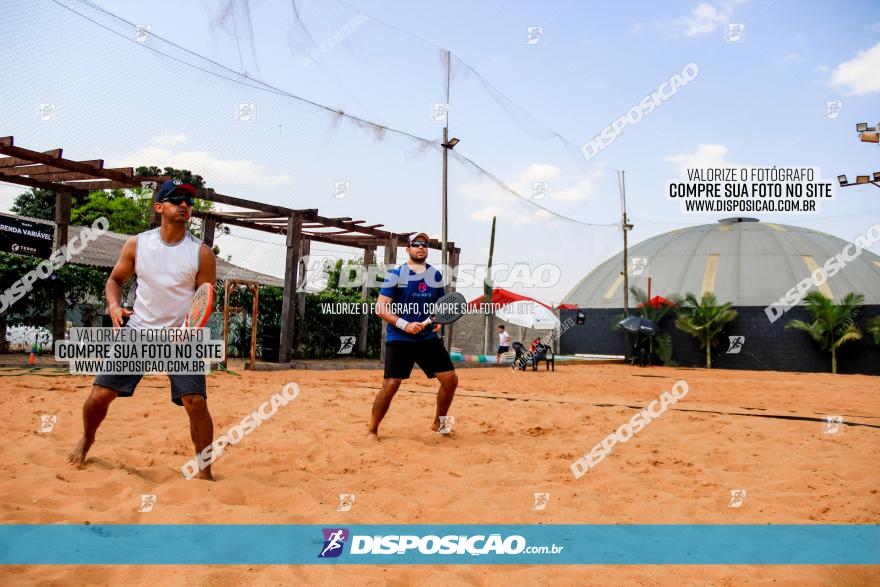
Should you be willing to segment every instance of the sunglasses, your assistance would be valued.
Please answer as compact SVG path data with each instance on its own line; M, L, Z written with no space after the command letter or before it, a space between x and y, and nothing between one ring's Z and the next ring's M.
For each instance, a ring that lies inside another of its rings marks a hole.
M186 202L188 206L192 207L194 204L194 200L192 196L186 195L179 195L175 194L164 199L163 202L167 202L171 203L175 205L179 205L184 202Z
M430 243L427 241L422 240L418 240L410 243L410 247L417 248L417 247L421 247L428 248Z

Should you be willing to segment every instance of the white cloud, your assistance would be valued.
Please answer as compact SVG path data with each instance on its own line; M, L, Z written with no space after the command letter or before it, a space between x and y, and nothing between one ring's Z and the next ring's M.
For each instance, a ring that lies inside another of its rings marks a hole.
M721 25L729 21L735 6L748 0L724 0L716 4L705 2L700 2L689 15L685 16L654 21L650 23L657 31L674 38L698 36L716 31ZM645 28L646 23L636 23L632 28L632 32L638 32Z
M797 53L792 52L785 55L775 60L776 66L783 66L800 60L801 56Z
M121 158L113 165L155 165L161 168L166 166L187 169L204 177L209 186L230 185L247 185L265 187L272 187L289 181L291 176L269 174L264 166L248 160L225 160L212 157L207 151L186 151L174 152L167 147L184 143L188 139L185 134L171 135L167 134L152 138L149 145L132 154Z
M154 145L167 146L172 146L184 143L188 138L187 134L164 134L151 138L150 143Z
M664 157L664 160L675 165L681 170L689 168L708 168L729 167L734 165L725 159L729 149L725 145L717 144L700 144L693 152L675 154Z
M504 180L505 184L526 200L532 195L532 182L547 182L550 188L545 198L535 201L538 205L553 209L553 202L582 202L592 196L605 170L605 164L596 165L591 174L573 184L567 183L560 179L561 171L557 165L541 163L533 163L510 180ZM478 180L466 183L458 190L470 200L483 201L487 204L471 212L470 218L474 220L488 220L495 216L508 220L515 224L524 224L553 216L537 207L534 213L526 213L521 206L510 207L512 199L518 197L485 176Z
M838 65L832 73L830 80L832 86L845 94L854 95L864 95L880 91L880 42L870 49L863 51L859 51L855 58Z
M815 71L819 73L826 73L830 71L830 67L827 65L821 64L823 65L820 65L816 66Z
M880 21L873 23L870 25L866 25L867 29L873 32L880 33Z

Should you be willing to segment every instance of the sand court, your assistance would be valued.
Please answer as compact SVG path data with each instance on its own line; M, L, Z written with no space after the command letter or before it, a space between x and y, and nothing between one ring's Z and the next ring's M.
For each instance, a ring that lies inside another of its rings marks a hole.
M628 524L827 523L864 524L880 522L880 385L870 376L716 371L600 365L558 367L556 372L514 373L505 369L464 369L451 414L456 417L452 436L444 437L430 431L437 385L418 373L403 383L380 430L381 442L369 442L364 434L371 403L381 381L379 371L285 371L211 375L207 394L218 437L292 381L302 392L214 461L215 483L184 479L179 467L193 457L185 412L169 402L165 377L146 377L133 398L114 401L83 469L72 468L64 457L81 433L80 408L91 381L86 376L0 378L7 443L0 446L0 514L4 523L219 524L365 524L398 523ZM536 581L547 576L569 584L629 582L660 585L666 581L722 582L736 571L762 581L805 582L847 576L850 584L868 584L880 579L877 567L602 567L538 568L459 566L442 568L443 576L468 584L490 585L506 579ZM390 580L382 567L275 567L163 567L141 567L129 582L180 581L235 583L245 580L271 585L292 579L386 585L436 576L439 567L410 567ZM569 465L682 378L688 383L688 394L577 480ZM0 572L16 584L91 579L100 583L120 580L125 567L5 567ZM43 414L56 416L51 431L39 432ZM836 433L828 433L828 415L843 416ZM550 494L544 509L534 510L535 493ZM348 511L338 511L342 494L356 496ZM746 491L739 507L730 507L732 490ZM156 496L151 511L141 511L143 494Z

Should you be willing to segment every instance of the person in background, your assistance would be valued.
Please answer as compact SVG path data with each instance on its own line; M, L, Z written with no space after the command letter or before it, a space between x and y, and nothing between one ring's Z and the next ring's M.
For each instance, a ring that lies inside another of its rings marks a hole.
M507 333L504 325L498 325L497 329L498 333L499 341L499 345L497 349L497 362L500 366L501 362L501 355L509 351L510 345L511 336Z

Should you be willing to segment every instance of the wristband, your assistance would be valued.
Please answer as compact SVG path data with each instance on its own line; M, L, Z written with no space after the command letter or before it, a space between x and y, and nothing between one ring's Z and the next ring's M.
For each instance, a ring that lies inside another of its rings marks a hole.
M402 318L398 318L395 324L396 327L401 330L405 330L406 326L410 323L409 322Z

